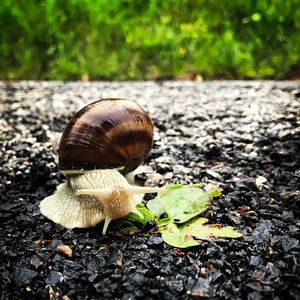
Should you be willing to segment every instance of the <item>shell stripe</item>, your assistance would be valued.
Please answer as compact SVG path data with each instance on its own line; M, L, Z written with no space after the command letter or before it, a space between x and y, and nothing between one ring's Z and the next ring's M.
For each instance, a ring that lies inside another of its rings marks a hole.
M61 170L85 170L109 168L125 168L125 172L130 172L143 162L151 149L153 142L153 126L149 117L142 108L133 102L124 100L103 100L91 104L81 110L71 119L62 136L59 149L59 166Z

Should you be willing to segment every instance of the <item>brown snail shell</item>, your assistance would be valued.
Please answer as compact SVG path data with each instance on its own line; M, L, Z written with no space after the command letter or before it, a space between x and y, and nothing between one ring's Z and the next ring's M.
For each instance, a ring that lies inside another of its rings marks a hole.
M146 112L138 105L134 102L123 99L102 99L88 105L79 111L72 117L63 134L60 142L59 151L59 167L61 171L67 174L78 173L89 170L98 169L118 169L122 174L126 174L132 171L142 164L152 148L153 142L153 126L150 118Z

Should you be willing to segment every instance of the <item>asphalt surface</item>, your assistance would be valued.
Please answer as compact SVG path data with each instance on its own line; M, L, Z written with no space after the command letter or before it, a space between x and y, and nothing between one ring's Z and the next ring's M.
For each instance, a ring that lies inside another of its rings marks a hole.
M189 299L195 297L207 297L211 299L300 299L300 108L300 82L221 81L200 83L184 81L171 82L126 82L122 83L94 82L65 83L61 82L0 82L0 193L1 205L0 258L0 285L1 299ZM184 250L169 246L156 234L119 235L110 228L106 237L101 235L102 223L94 228L67 230L45 218L39 212L38 204L45 197L51 194L59 183L66 180L57 167L58 143L62 132L70 117L86 104L101 98L126 98L135 100L149 112L155 127L155 143L144 167L136 177L137 182L149 185L163 185L169 183L212 183L219 186L222 196L214 201L207 216L211 222L234 226L245 235L238 240L220 239L203 242L200 246Z

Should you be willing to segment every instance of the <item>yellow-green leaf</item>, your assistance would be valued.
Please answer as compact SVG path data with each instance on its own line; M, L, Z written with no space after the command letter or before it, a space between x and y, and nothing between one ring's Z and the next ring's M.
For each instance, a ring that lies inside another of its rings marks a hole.
M207 210L210 204L210 200L214 197L218 197L222 194L215 186L206 187L206 190L201 189L199 185L183 185L178 184L166 186L168 192L160 195L154 199L147 202L147 208L142 204L138 204L137 208L140 214L134 213L130 213L127 217L120 220L118 226L125 227L123 230L132 232L139 229L134 226L137 222L144 227L148 221L154 220L165 242L174 247L185 248L199 245L202 240L210 240L218 237L237 238L243 236L232 227L223 227L219 224L204 225L208 222L208 219L199 217L199 215Z
M200 244L200 242L195 240L194 238L190 236L186 236L183 234L181 234L181 232L177 225L172 223L168 225L168 226L161 230L162 237L165 242L172 246L180 248L185 248L193 246L196 246Z
M192 222L181 228L181 234L185 236L192 236L198 239L207 240L214 239L212 238L220 237L237 238L242 236L242 234L236 231L233 227L227 226L228 227L223 227L219 224L203 225L208 222L208 219L202 218L197 218Z
M198 246L200 243L200 242L191 237L189 240L189 238L185 238L183 235L175 233L163 232L162 235L163 240L168 244L174 247L182 248L186 248L194 246Z
M166 186L168 192L164 194L160 194L159 197L160 200L152 200L153 202L149 201L148 206L153 215L160 215L165 212L170 220L175 223L183 223L191 219L207 210L209 206L209 203L212 197L220 196L220 192L215 188L208 191L205 191L200 188L199 185L183 185L177 184Z
M165 242L172 246L183 248L199 245L201 240L210 240L218 237L237 238L242 236L242 234L236 231L235 231L233 227L222 227L218 224L204 225L208 220L204 218L197 218L190 223L182 224L177 224L171 223L161 229L160 231Z
M152 200L149 200L147 203L147 207L151 212L154 217L154 218L158 220L161 216L161 215L165 213L166 211L163 205L163 201L158 197Z

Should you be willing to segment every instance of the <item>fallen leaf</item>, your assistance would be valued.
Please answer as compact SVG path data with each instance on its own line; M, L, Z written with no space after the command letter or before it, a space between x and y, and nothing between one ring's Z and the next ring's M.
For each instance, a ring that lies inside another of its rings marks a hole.
M65 245L59 245L58 247L57 245L57 250L61 253L69 257L72 257L72 250L69 246Z
M124 232L139 230L138 225L144 227L150 221L156 221L155 232L160 232L165 242L174 247L181 248L186 248L199 245L202 240L210 240L214 238L221 237L237 238L243 236L232 227L224 227L220 224L215 224L205 225L209 220L198 216L209 208L211 199L221 195L220 191L215 186L207 185L203 190L198 184L186 185L175 184L165 186L167 193L159 194L155 199L148 201L146 208L142 203L137 206L139 213L131 213L126 217L116 222L119 229L119 233L124 234Z
M152 214L155 219L159 219L166 211L164 207L163 202L158 196L157 198L156 198L152 200L148 201L147 206L149 210L150 210Z
M203 225L208 222L208 219L203 218L199 218L195 220L194 220L189 224L181 230L181 234L188 235L190 235L198 239L207 240L209 240L216 237L220 237L237 238L242 236L242 234L236 231L233 227L229 226L223 227L222 228L220 224L217 224Z
M194 246L198 246L200 243L192 238L188 239L185 237L177 233L167 232L162 232L162 237L165 242L170 245L175 247L182 248L186 248Z
M209 208L209 203L212 197L216 197L221 195L217 188L210 189L209 191L205 191L200 188L199 185L183 185L178 184L174 185L170 185L166 186L168 192L163 194L159 194L158 198L149 201L147 206L155 217L158 218L165 212L170 220L175 223L183 223L204 212Z
M179 224L171 223L161 229L161 233L163 238L165 242L172 246L181 248L185 248L199 245L202 242L198 240L210 240L214 238L219 237L237 238L242 236L242 234L238 232L232 227L223 227L219 224L203 225L208 222L208 219L202 218L196 218L191 221L187 224Z
M118 258L115 262L117 267L122 268L123 266L123 262L121 257L119 260Z

